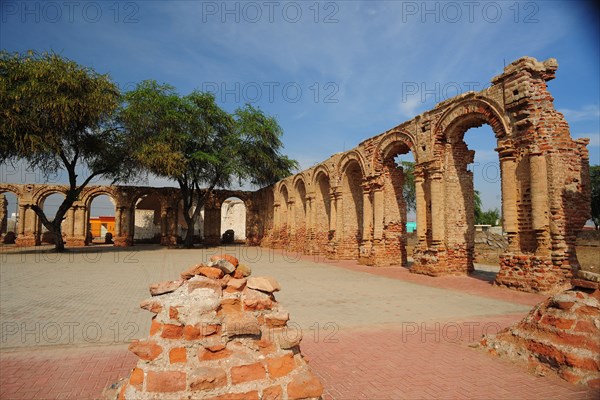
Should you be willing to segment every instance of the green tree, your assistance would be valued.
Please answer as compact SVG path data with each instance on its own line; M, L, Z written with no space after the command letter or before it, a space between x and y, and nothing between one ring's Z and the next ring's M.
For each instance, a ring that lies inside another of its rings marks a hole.
M474 208L475 220L475 224L481 224L480 222L482 218L483 213L482 208L482 202L479 191L475 190L474 191Z
M592 220L595 226L596 230L600 229L600 165L596 165L594 166L590 166L590 172L591 194L591 214Z
M403 187L403 197L406 204L407 212L411 211L416 211L416 186L414 176L414 167L415 163L408 161L401 161L400 166L402 167L404 176Z
M229 187L235 179L259 185L268 185L291 174L298 164L280 153L282 131L275 119L248 105L230 114L222 110L216 103L213 94L196 91L181 97L172 86L159 84L154 81L143 81L132 91L125 94L125 102L120 114L121 123L130 133L130 137L136 145L136 159L146 170L158 176L174 180L179 184L183 198L184 218L188 227L185 239L185 247L193 247L193 228L200 212L215 187Z
M54 234L56 251L64 251L61 226L66 213L92 179L102 177L114 180L127 180L133 171L123 133L114 123L112 117L119 104L119 90L108 76L99 74L90 68L85 67L54 53L11 53L1 51L0 59L0 163L24 160L33 168L40 170L47 177L61 169L67 170L69 188L64 199L51 220L38 205L32 208L46 228Z
M482 202L479 191L474 190L474 204L475 224L482 225L489 225L496 226L500 218L500 212L497 208L484 211L482 209Z

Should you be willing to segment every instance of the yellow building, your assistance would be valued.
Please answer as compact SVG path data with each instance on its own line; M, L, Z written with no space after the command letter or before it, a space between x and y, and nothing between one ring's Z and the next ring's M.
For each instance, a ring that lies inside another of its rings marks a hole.
M101 216L97 217L91 217L89 220L91 237L96 238L100 238L104 239L106 233L111 233L114 237L115 229L115 216Z

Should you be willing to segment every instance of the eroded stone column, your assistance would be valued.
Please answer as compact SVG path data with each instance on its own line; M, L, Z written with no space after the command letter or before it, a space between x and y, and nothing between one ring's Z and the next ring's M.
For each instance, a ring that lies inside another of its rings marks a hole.
M549 254L549 214L548 193L547 170L545 157L541 154L531 154L529 158L530 166L530 180L532 220L532 227L536 232L536 240L537 242L536 255L545 255Z
M383 185L380 185L373 188L373 239L377 241L383 239L383 231L384 209L384 196Z
M437 171L431 174L431 179L430 184L432 208L431 212L432 216L432 244L437 247L441 247L444 242L445 230L445 220L444 216L445 210L443 175Z
M513 152L500 153L501 182L502 198L502 215L503 229L507 235L509 243L509 250L514 251L518 249L518 220L517 197L516 159Z
M425 182L424 177L422 172L415 171L415 189L417 233L418 241L420 246L426 245L427 237L426 239L427 231L427 214L425 192Z

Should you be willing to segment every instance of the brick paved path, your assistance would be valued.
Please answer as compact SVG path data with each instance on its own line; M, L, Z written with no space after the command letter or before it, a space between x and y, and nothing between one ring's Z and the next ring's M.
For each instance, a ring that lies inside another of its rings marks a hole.
M304 331L302 347L325 386L327 399L500 398L547 399L600 398L600 394L567 384L555 376L536 376L522 367L491 356L467 345L478 340L483 330L492 333L520 319L530 307L545 297L493 287L486 281L491 276L484 271L478 279L463 277L433 278L411 274L404 268L368 268L347 261L328 265L316 264L306 257L291 258L269 253L268 257L246 259L253 265L254 275L267 274L276 276L284 289L277 297ZM115 341L116 328L132 323L139 328L133 338L147 335L150 314L136 311L138 302L147 296L146 287L149 282L175 278L180 270L210 255L197 251L170 250L142 247L131 253L107 254L104 262L77 258L60 263L14 254L0 255L0 320L2 327L0 346L0 399L98 398L106 386L127 374L137 361L125 348L131 332L119 332ZM75 336L83 336L82 323L92 324L86 335L94 340L54 340L52 328L70 321L81 323L73 328ZM95 341L95 325L102 329L103 335ZM127 255L137 263L123 263L123 255ZM15 332L24 322L29 332ZM42 331L31 328L41 322Z

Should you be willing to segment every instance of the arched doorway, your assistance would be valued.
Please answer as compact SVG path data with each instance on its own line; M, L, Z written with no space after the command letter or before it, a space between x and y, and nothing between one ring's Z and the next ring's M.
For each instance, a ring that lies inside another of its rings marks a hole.
M38 203L39 206L43 211L48 220L52 222L53 221L60 206L63 202L65 198L65 194L56 191L54 192L50 192L41 197ZM48 244L55 244L55 236L44 226L39 218L37 218L37 234L36 243L39 243L43 245ZM67 232L65 231L66 225L66 220L63 220L61 224L63 239L64 240Z
M475 243L475 208L476 194L474 186L476 180L482 187L482 191L479 196L486 199L486 205L490 202L491 196L498 196L497 202L499 210L503 205L501 194L491 194L489 186L485 186L486 192L483 192L484 184L483 175L474 177L475 169L481 162L475 159L476 150L470 149L465 140L467 130L474 145L483 143L486 148L479 148L480 153L485 155L486 162L498 159L493 149L500 148L499 140L504 134L488 115L477 113L471 113L458 118L450 124L445 131L444 155L444 163L443 192L446 212L444 213L447 263L450 272L461 273L472 273L474 269ZM489 137L482 140L485 135L490 135L493 130L495 134L494 140ZM512 179L507 176L501 176L501 180ZM496 178L496 185L500 180Z
M412 143L408 140L393 140L381 150L380 157L381 167L381 180L383 184L383 218L382 235L375 253L374 263L379 266L390 265L396 265L407 266L409 251L407 245L411 236L410 246L411 250L416 244L416 205L415 182L415 159L411 150ZM409 226L409 214L411 219Z
M161 235L161 205L159 196L155 193L148 193L140 196L134 204L134 216L132 226L133 243L160 243Z
M115 218L116 204L114 199L108 194L98 194L91 197L87 206L86 243L98 245L101 244L114 244L113 240L116 235L116 223Z
M0 190L0 244L14 244L19 231L19 204L17 195L13 192Z
M229 197L222 202L221 207L221 229L220 233L223 243L244 243L247 237L246 234L246 217L247 211L244 201L236 197Z

